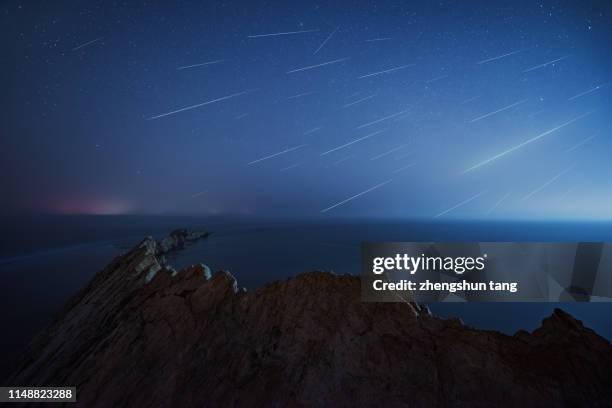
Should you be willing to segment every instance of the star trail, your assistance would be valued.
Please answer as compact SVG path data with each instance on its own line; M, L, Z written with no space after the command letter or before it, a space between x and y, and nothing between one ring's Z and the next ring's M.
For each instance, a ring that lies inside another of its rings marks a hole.
M0 169L5 174L18 174L6 183L3 211L55 212L58 207L134 213L241 213L303 217L370 216L479 218L612 217L612 192L609 188L611 135L612 19L605 3L538 2L500 6L492 2L359 3L349 9L332 3L293 3L262 7L250 2L211 3L187 2L181 5L114 4L100 8L96 3L51 2L36 4L9 1L0 6L3 48L11 63L2 65L4 127Z

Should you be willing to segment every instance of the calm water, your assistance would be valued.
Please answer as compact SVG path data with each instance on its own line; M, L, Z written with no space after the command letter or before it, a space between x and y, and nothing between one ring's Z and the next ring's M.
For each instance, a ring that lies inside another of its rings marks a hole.
M43 329L63 303L114 257L136 244L146 235L162 237L173 229L182 227L197 228L213 231L212 236L169 258L169 262L177 268L204 262L214 270L228 269L237 277L239 285L253 290L272 280L285 278L301 272L313 270L332 270L339 273L359 273L360 263L359 244L365 241L612 241L612 224L541 223L423 222L339 222L335 223L307 222L260 222L179 217L152 217L128 216L106 217L41 217L0 219L0 275L3 291L0 301L0 324L6 328L0 340L0 377L4 377L15 362L15 357L35 333ZM479 328L499 330L510 334L521 328L532 330L557 304L431 304L432 312L444 316L459 316L467 324ZM612 338L612 304L565 304L565 309L608 338Z

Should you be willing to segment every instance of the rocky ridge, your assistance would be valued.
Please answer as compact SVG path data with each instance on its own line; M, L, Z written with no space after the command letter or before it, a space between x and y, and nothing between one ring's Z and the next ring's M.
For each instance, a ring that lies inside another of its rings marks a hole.
M91 407L128 406L371 406L378 405L424 407L469 406L612 406L612 348L610 343L558 308L535 332L520 331L513 336L469 328L456 319L440 319L414 303L360 303L360 283L358 277L320 272L312 272L269 284L254 293L239 289L236 279L226 270L211 275L210 269L200 264L175 272L161 258L171 248L181 248L180 237L166 245L148 237L132 250L116 258L68 303L51 326L33 341L22 364L10 379L9 385L77 385L78 406Z

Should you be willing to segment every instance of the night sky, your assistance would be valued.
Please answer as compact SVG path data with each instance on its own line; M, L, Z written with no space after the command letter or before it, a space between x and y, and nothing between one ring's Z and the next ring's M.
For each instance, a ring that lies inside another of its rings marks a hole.
M0 6L0 71L2 119L0 165L3 179L1 214L24 213L99 214L182 214L305 217L389 217L606 220L612 219L612 103L612 15L606 2L354 2L167 2L4 2Z

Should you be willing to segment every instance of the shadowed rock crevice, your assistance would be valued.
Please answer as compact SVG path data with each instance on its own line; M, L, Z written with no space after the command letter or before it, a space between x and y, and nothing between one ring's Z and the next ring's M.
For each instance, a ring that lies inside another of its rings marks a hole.
M320 272L312 272L269 284L252 293L239 289L236 279L228 272L211 273L205 265L195 265L176 272L164 263L163 254L182 245L170 243L162 246L150 237L125 254L116 258L68 303L53 324L32 342L26 358L10 380L10 385L78 385L78 405L89 407L128 406L355 406L385 405L426 407L467 406L610 406L612 402L612 348L610 343L558 308L533 334L522 330L513 336L469 328L456 319L441 319L431 315L427 309L410 303L360 303L360 283L358 277Z

